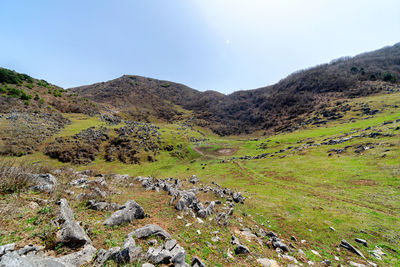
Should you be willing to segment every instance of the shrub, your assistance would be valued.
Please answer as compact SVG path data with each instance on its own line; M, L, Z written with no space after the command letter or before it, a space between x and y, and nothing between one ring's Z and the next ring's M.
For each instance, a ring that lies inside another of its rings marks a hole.
M8 95L12 97L20 97L20 96L22 92L21 90L14 88L13 89L12 87L8 89Z
M351 73L354 74L358 73L358 68L356 67L352 67L351 69Z
M0 83L20 84L22 83L22 81L32 82L33 80L29 75L25 74L21 74L14 71L3 68L0 68Z
M397 77L393 74L389 72L388 72L384 74L383 79L383 80L387 82L391 82L393 83L397 81Z
M20 95L20 99L25 100L29 100L33 97L32 96L27 94L24 90L19 90L21 91Z
M43 80L39 80L37 83L37 85L44 87L45 87L49 88L50 86L48 82L42 79Z
M26 86L27 88L32 89L33 88L33 84L32 83L28 83Z
M30 102L29 100L25 100L24 103L26 106L29 106Z
M34 100L37 101L40 99L38 94L35 94Z

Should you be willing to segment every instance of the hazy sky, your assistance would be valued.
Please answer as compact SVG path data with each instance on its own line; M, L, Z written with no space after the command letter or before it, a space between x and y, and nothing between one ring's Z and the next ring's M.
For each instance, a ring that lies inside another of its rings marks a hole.
M294 71L329 61L336 58L380 48L400 41L400 0L216 0L34 0L0 0L0 65L48 81L66 88L109 80L125 74L140 75L179 82L200 90L215 90L226 93L241 89L251 89L275 83Z

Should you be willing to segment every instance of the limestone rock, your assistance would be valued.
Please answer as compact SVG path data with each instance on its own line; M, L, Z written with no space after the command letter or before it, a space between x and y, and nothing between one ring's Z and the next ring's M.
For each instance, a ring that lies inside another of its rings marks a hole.
M125 203L121 208L121 209L112 214L103 224L108 226L121 225L121 224L126 222L130 222L135 219L143 219L145 216L143 208L137 203L135 201L131 200Z

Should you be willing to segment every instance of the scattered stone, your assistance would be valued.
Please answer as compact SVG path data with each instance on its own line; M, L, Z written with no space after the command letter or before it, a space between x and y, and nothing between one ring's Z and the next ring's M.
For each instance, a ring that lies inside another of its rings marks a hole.
M282 258L289 261L294 262L296 265L298 263L297 259L292 256L286 255L282 255Z
M194 267L206 267L206 266L201 260L201 259L195 256L193 257L192 258L191 266Z
M261 259L257 259L257 262L260 266L265 267L279 267L280 265L274 260L266 258L259 258Z
M130 233L128 236L134 236L137 238L146 238L150 236L158 236L163 239L171 239L171 235L159 226L154 224L148 224L143 227L136 230Z
M107 250L101 249L99 250L93 263L93 266L96 267L102 267L106 261L114 257L120 250L120 248L118 247L113 247Z
M195 184L199 182L200 181L198 177L196 175L192 175L190 179L189 180L190 183Z
M227 226L228 224L228 215L226 213L222 212L218 214L216 219L218 224L220 225Z
M373 251L370 251L371 255L375 258L379 260L382 260L382 257L387 255L385 254L387 253L385 253L381 250L383 249L378 246L377 245Z
M115 203L110 203L94 200L89 200L87 203L87 207L90 209L101 211L115 211L120 209L121 207L121 206Z
M159 247L155 249L152 247L151 247L148 249L147 254L151 262L155 264L169 264L170 260L172 257L173 256L171 252L167 250L162 248L162 246Z
M321 257L321 256L318 251L312 250L311 251L313 254L318 256Z
M356 238L355 240L356 242L361 244L365 246L366 247L368 247L367 241L363 239Z
M285 244L278 238L272 238L272 245L274 249L280 248L278 249L280 249L284 252L289 252L289 249L286 244Z
M240 244L241 245L238 245L235 249L235 251L234 249L236 255L244 254L248 254L250 253L250 249L249 251L248 247L245 246Z
M354 261L349 261L349 265L351 266L358 267L367 267L367 265L359 263L353 262Z
M240 192L234 192L232 196L234 201L237 203L241 203L243 204L245 199L241 194Z
M305 252L301 249L298 249L298 254L304 256L305 257L306 256Z
M353 246L345 240L342 240L340 246L347 249L348 250L358 255L363 258L365 258L363 254Z
M197 212L197 216L201 218L206 218L211 215L215 206L215 202L213 201L212 201L207 208L198 210Z
M326 266L331 266L332 264L333 263L329 260L324 260L320 262L322 263L320 264L322 264Z
M117 211L108 218L103 224L109 226L120 225L123 223L128 222L128 223L135 219L142 219L145 217L143 208L137 203L133 200L130 200L125 203L121 208L121 209Z

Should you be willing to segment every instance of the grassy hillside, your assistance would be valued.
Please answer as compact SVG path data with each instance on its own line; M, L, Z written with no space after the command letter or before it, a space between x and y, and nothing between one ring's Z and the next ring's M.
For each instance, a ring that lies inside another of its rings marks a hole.
M157 222L169 230L190 255L200 256L208 265L224 266L255 265L255 259L261 257L275 258L279 262L288 263L287 259L280 258L268 245L246 241L238 229L252 228L256 225L275 232L296 248L290 254L303 264L310 260L317 263L327 258L334 263L362 262L371 261L383 266L397 266L400 261L400 238L398 230L400 209L400 92L357 98L339 105L351 107L338 118L319 123L306 123L293 132L268 135L256 134L245 136L220 137L207 129L185 124L154 123L160 138L160 149L153 161L147 161L148 152L142 150L137 154L142 160L130 165L119 160L109 161L105 159L107 145L127 123L122 122L114 125L100 121L99 117L62 114L72 122L57 134L43 142L40 151L16 159L20 161L39 163L57 168L69 166L79 170L91 169L96 173L115 173L162 178L172 177L186 179L195 174L206 184L210 185L214 182L241 192L247 197L245 204L236 206L234 217L228 227L222 227L214 223L200 224L189 215L182 221L174 219L179 215L168 203L167 193L145 192L139 187L117 186L121 192L109 199L122 205L126 199L135 199L153 216L142 222L134 222L111 230L100 226L91 236L100 248L121 245L126 233L146 223ZM104 141L93 160L81 165L60 162L45 155L46 148L57 138L69 138L91 127L108 129L110 138ZM34 237L38 227L28 222L35 215L26 211L21 213L21 222L27 222L25 227L11 222L15 216L5 218L9 227L1 236L1 244L27 237L20 232L31 233L31 240L42 242ZM105 219L109 213L87 212L82 201L71 200L79 219L88 224ZM227 254L231 234L239 236L252 252L250 257L234 256L233 260ZM366 256L365 260L339 246L342 239L349 241ZM374 258L370 252L379 245L387 255L380 261ZM4 196L1 200L4 205L12 198L27 200L31 195L27 193L22 195ZM215 243L211 241L213 231L219 231L222 241ZM354 242L355 237L367 240L369 248ZM305 252L305 257L298 253L299 248ZM160 202L161 206L154 207L154 201ZM5 122L5 118L0 118L0 125ZM312 250L319 252L320 256L315 255ZM193 227L185 227L189 222ZM298 241L290 241L292 236ZM321 122L317 118L312 122ZM320 114L319 118L327 118Z

